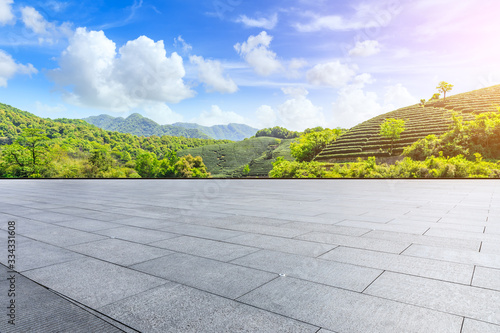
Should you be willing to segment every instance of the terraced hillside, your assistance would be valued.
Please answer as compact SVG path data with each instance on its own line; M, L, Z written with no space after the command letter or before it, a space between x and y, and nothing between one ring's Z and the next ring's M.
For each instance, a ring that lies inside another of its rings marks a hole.
M445 101L441 99L436 101L428 102L425 107L418 105L410 106L380 115L353 127L348 132L326 148L316 157L315 161L328 162L347 162L354 161L359 157L365 158L371 156L382 158L389 157L390 140L379 136L380 124L387 118L405 119L406 123L406 130L401 134L401 138L395 142L392 156L400 155L405 147L426 136L432 134L439 135L447 131L452 121L451 116L453 111L461 113L465 120L472 119L474 113L497 111L496 107L500 104L500 85L447 97Z

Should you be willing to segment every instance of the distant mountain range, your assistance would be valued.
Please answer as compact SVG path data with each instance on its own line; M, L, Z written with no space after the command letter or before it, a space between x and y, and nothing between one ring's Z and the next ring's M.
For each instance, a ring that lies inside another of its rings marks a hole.
M233 123L226 125L217 125L209 127L200 125L193 123L177 123L170 125L160 125L152 120L135 112L126 118L109 116L104 114L97 116L93 116L85 118L83 120L105 130L121 132L122 133L128 133L139 136L161 136L165 135L174 136L181 136L191 138L230 140L239 141L254 136L258 129L242 124L237 124Z

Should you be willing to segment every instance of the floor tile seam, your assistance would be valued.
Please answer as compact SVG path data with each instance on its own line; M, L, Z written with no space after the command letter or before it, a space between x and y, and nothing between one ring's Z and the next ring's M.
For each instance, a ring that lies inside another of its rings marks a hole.
M169 249L156 246L148 244L135 242L136 241L132 241L121 239L111 237L107 237L109 238L91 241L84 243L77 244L71 245L65 248L67 250L77 253L85 255L86 254L72 248L76 246L87 245L87 244L92 245L92 243L95 243L110 240L117 240L123 242L130 243L147 247L155 249L159 249L167 251L169 251ZM173 238L177 238L179 237L175 237Z
M70 297L50 288L30 279L31 281L36 283L45 288L54 294L66 300L75 306L76 306L96 318L109 324L117 329L122 332L126 332L114 324L116 323L134 331L139 333L141 332L132 327L95 309L80 302ZM100 316L107 318L105 319L98 316ZM99 314L100 315L96 315L96 313Z
M43 240L37 239L32 236L28 236L21 234L19 234L19 235L32 241L40 242L41 243L55 247L65 250L67 250L69 251L66 247L48 242ZM68 245L65 246L70 246L84 244L90 243L98 240L92 240L90 241L86 241L81 243L77 243ZM106 237L106 236L96 234L96 236L99 236ZM105 239L100 239L100 240L104 240Z
M103 229L91 230L84 230L76 228L73 226L60 225L58 224L63 223L72 222L70 221L65 221L61 222L55 222L50 224L56 226L57 226L74 230L79 231L90 233L95 233L93 232L107 230L117 228L122 226L120 225L116 226L112 226L108 228ZM105 223L109 223L108 222L96 220L96 221Z
M65 264L80 260L84 260L87 258L75 258L73 259L65 260L63 261L39 267L27 269L28 270L22 270L16 271L19 273L23 275L26 273L31 272L40 269L50 268L49 267L61 264Z
M459 318L467 318L472 320L481 321L485 323L494 325L498 326L499 325L491 322L488 322L481 319L475 318L465 314L459 313L454 313L439 309L428 306L421 305L394 299L377 295L374 295L367 293L362 294L365 295L375 297L384 300L395 302L402 304L420 308L441 313L442 313L453 316Z
M432 244L435 244L441 242L443 242L438 245L446 245L448 246L434 246L439 248L448 249L464 249L463 244L453 244L449 246L445 243L449 242L453 243L454 242L461 243L464 241L460 239L431 236L430 236L415 234L409 234L409 235L430 237L441 238L441 240L433 240L436 242ZM372 232L371 231L359 237L368 238L378 240L392 241L392 239L380 237L373 237L368 235ZM414 244L416 245L433 246L429 244L426 243L419 240L415 240L417 241L412 241L410 245ZM432 243L432 239L427 240ZM374 231L379 231L377 230L371 230Z
M475 260L471 263L461 262L457 260L449 260L432 258L417 256L419 255L411 255L403 253L399 254L406 257L418 258L429 259L442 262L453 263L467 265L476 265L481 266L486 268L499 269L500 269L500 260L498 266L487 265L484 263L479 262ZM500 259L500 254L492 253L486 253L482 252L470 251L472 253L480 253L486 255L492 255L499 258ZM440 249L442 248L437 248Z

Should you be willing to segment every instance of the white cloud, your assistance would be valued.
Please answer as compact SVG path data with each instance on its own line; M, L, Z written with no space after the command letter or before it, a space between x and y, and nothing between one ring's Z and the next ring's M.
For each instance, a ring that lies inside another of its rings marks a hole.
M7 87L8 80L12 78L16 73L23 74L28 74L26 75L36 74L38 71L34 68L32 64L25 65L16 63L12 57L8 54L2 50L0 50L0 87Z
M355 12L351 17L346 17L339 15L322 15L314 13L305 13L311 19L306 23L298 23L293 26L300 32L314 32L323 30L346 31L385 27L401 12L401 6L399 1L388 0L386 1L379 1L372 3L361 3L360 5L354 6Z
M175 52L168 58L162 41L155 42L147 37L143 36L128 42L116 52L116 46L114 42L106 37L102 31L88 31L84 28L78 28L69 41L69 46L63 51L59 60L59 68L49 71L48 75L63 91L65 100L73 104L107 109L113 111L127 111L150 102L166 102L175 103L194 96L194 92L184 84L183 79L185 72L182 58Z
M277 117L276 113L272 108L271 106L266 105L262 105L257 109L256 114L255 113L257 122L256 127L261 128L268 128L273 127L277 125Z
M387 108L392 109L396 109L418 103L418 99L411 95L407 89L400 83L395 85L386 87L384 98L384 103Z
M22 20L25 26L36 34L44 37L39 37L39 43L47 42L52 43L60 37L64 36L68 37L72 35L71 24L66 22L61 25L62 26L57 27L54 23L46 21L43 17L35 8L29 6L21 8Z
M13 0L0 0L0 26L7 24L13 24L15 21L15 17L12 11L12 7L11 6L13 2Z
M345 85L352 80L356 73L356 68L352 66L342 64L338 61L323 64L319 64L307 72L307 78L308 82L314 85L322 85L334 87L339 88Z
M58 104L55 106L51 106L38 101L35 102L35 107L37 111L39 114L52 113L61 113L67 111L67 108L62 104Z
M302 73L299 71L309 63L304 59L294 58L292 59L291 59L288 65L288 67L287 76L291 78L297 78L302 76Z
M325 125L325 118L322 112L321 113L322 108L316 106L307 98L308 92L306 89L300 88L287 88L282 88L283 93L292 97L277 107L277 114L283 124L287 129L301 131L305 129Z
M254 27L266 29L270 30L272 29L277 25L278 21L278 16L275 12L275 14L268 18L264 18L254 19L250 18L245 15L242 15L235 21L239 23L243 23L246 27Z
M349 55L351 56L355 56L366 57L374 55L380 52L380 45L378 41L374 40L367 40L363 42L358 41L354 47L349 51Z
M189 44L179 35L177 38L174 38L174 47L180 47L183 51L184 53L188 53L192 50L192 46Z
M141 106L147 117L162 125L167 124L172 124L176 122L182 122L183 120L182 115L176 113L171 110L166 104L159 102L151 102Z
M204 111L196 118L191 121L204 126L222 125L226 125L230 123L247 123L246 119L242 116L230 111L228 112L222 111L220 107L216 105L212 105L210 112Z
M199 80L205 84L208 92L215 91L222 93L232 93L237 92L238 88L234 81L230 77L225 77L223 72L223 68L220 62L215 60L206 60L200 56L190 56L190 62L198 66L198 76Z
M272 74L283 70L283 66L276 58L276 53L275 53L269 49L270 44L273 38L264 31L256 36L250 36L247 41L242 43L243 44L238 43L234 46L235 50L246 60L249 65L253 67L257 74L264 76L268 76Z
M383 101L381 101L378 95L374 92L367 92L363 90L363 84L353 84L340 89L337 100L333 105L333 109L335 121L345 127L350 127L375 116L383 113L395 110L399 108L415 104L418 101L409 93L407 89L400 84L385 87L385 92Z

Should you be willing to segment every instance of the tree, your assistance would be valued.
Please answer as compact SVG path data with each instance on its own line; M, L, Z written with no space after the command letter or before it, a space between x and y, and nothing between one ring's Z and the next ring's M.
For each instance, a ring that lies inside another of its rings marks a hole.
M291 150L291 155L298 161L312 161L316 155L317 155L329 144L337 139L343 132L342 130L337 128L332 130L328 129L317 132L310 132L307 134L303 135L299 138L298 142L292 142L290 146Z
M379 135L386 138L391 139L391 144L389 154L392 155L394 141L400 138L400 134L405 130L405 122L403 119L399 119L389 118L384 121L380 126L380 130Z
M188 155L180 158L174 165L175 173L177 177L182 178L209 178L210 174L207 169L200 156L193 157L192 155Z
M454 85L448 83L444 81L441 81L436 88L439 92L443 93L443 97L445 101L446 96L446 92L451 91Z
M19 169L19 175L22 177L41 177L41 171L42 167L45 163L45 154L47 151L47 145L46 145L48 138L43 131L44 130L33 128L25 128L12 145L8 146L3 153L4 159L7 163L16 167Z

